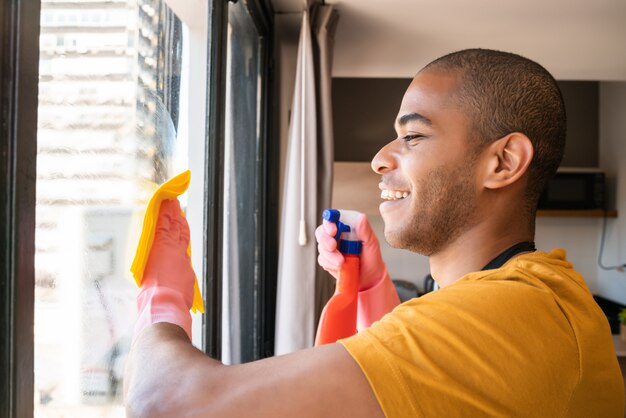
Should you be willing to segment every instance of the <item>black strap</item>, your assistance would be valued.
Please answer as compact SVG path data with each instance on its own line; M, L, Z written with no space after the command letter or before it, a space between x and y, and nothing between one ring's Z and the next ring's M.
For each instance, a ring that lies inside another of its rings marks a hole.
M500 254L486 265L482 270L487 270L500 268L503 265L510 259L517 254L524 252L532 252L536 251L535 242L521 242L514 245L506 250Z

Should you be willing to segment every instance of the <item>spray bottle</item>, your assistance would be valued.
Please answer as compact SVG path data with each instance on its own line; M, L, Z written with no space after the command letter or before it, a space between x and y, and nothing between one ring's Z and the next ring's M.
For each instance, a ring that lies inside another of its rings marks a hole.
M338 248L345 259L338 276L335 292L324 308L321 315L315 343L316 346L333 343L340 339L349 337L356 334L357 307L360 270L360 258L362 243L356 237L355 225L359 212L347 210L325 209L322 215L324 219L337 225L337 232L335 239L338 243Z

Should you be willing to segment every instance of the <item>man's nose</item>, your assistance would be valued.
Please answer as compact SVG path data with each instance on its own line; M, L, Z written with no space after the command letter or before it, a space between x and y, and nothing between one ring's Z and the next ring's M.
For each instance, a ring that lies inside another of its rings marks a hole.
M374 157L371 163L371 166L374 171L379 174L382 174L395 168L396 166L395 159L393 151L393 144L396 142L392 140L382 148L378 152Z

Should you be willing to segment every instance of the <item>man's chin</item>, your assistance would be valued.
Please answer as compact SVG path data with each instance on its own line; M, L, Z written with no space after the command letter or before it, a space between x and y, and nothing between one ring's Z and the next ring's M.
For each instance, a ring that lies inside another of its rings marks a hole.
M385 240L391 247L399 249L402 249L403 242L399 238L397 234L393 230L388 227L386 223L385 222L384 230L384 234Z
M388 244L393 248L400 249L404 249L411 250L412 244L406 235L406 232L403 233L402 228L394 229L388 228L385 224L384 233L385 239Z
M387 243L393 248L407 250L427 257L432 255L435 251L434 247L436 244L412 237L408 236L405 232L403 233L396 229L392 229L385 226L384 231L384 236Z

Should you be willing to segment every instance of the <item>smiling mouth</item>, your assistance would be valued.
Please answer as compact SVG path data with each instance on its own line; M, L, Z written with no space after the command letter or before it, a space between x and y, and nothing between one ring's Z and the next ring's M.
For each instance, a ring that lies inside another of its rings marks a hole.
M381 198L388 201L401 200L405 198L409 195L409 193L405 191L406 192L401 191L389 190L386 189L381 191Z

